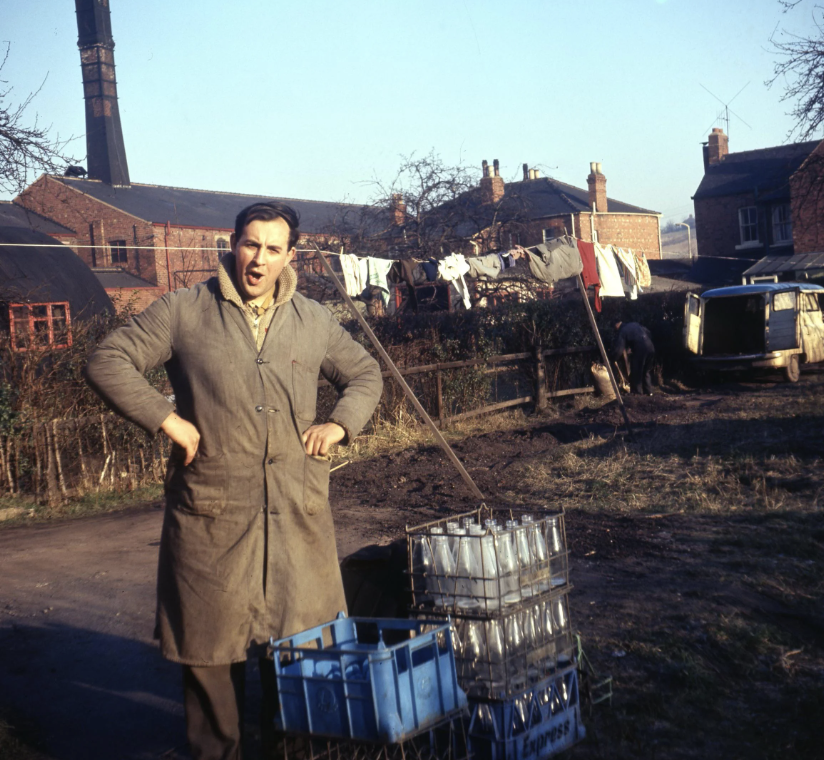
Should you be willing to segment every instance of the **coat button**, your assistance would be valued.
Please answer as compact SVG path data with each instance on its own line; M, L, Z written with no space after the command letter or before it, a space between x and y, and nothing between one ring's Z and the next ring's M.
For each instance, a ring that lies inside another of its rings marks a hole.
M274 463L274 459L270 458L269 460L268 458L268 464L271 465Z
M262 412L264 407L260 405L259 405L255 407L255 411L259 413Z
M265 361L261 358L259 358L256 360L257 364L262 365L264 362Z

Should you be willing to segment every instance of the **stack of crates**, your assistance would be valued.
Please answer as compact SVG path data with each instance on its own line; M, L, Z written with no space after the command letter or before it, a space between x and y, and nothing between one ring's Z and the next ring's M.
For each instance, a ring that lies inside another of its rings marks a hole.
M460 685L469 697L471 717L467 728L471 755L479 760L509 760L524 758L547 758L582 739L585 731L581 721L574 645L569 618L569 565L563 512L537 515L483 506L480 510L407 529L409 568L412 585L414 614L420 619L453 620L452 635Z

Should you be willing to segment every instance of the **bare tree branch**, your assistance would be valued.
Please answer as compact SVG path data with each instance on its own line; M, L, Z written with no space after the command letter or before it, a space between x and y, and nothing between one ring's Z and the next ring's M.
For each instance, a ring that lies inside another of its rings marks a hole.
M9 86L7 80L0 78L0 190L9 193L18 193L26 187L33 172L61 173L74 159L66 154L66 148L74 138L62 139L58 136L50 137L51 126L42 126L36 113L32 121L26 121L26 111L45 83L45 79L37 91L31 93L16 105L9 101L13 88ZM11 43L7 43L0 66L1 73L7 61Z
M778 41L774 33L770 40L774 51L780 57L773 67L773 77L765 83L771 88L779 79L785 90L780 101L793 104L788 114L796 121L789 136L800 141L814 139L824 124L824 8L816 4L811 11L814 32L805 37L779 31L787 36L786 41ZM803 0L779 0L786 14L800 4Z

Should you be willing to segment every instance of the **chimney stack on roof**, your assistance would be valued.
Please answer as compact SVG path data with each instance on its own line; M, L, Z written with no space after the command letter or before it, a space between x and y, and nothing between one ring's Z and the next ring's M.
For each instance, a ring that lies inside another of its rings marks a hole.
M400 226L406 221L406 206L401 193L393 193L390 202L390 220L392 226Z
M590 162L590 174L587 178L588 190L588 201L591 208L600 213L606 213L608 210L608 206L606 190L606 179L602 172L602 164L599 162Z
M707 161L709 165L720 163L729 152L728 147L728 137L721 128L714 128L708 138L707 153Z
M523 180L526 181L530 178L529 168L527 163L523 163Z
M113 52L114 42L112 37L109 0L75 0L78 29L78 45L80 53L85 102L88 176L114 186L129 186L130 182L118 106Z
M480 196L482 204L492 204L497 203L503 198L505 189L503 178L500 176L498 159L493 160L493 167L490 167L485 159L482 164L483 175L480 182Z

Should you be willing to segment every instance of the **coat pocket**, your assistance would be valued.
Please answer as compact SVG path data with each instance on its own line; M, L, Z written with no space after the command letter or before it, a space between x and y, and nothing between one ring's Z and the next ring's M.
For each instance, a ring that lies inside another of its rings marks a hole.
M185 466L180 462L170 462L165 483L166 492L175 507L184 511L199 514L219 514L225 509L226 479L226 464L224 455L212 456L197 455L189 466Z
M318 372L312 370L304 364L293 360L292 367L293 394L295 414L297 418L312 423L316 416L317 394Z
M304 474L304 509L307 514L312 515L317 513L326 508L328 503L329 483L330 461L329 457L306 455L305 459Z

